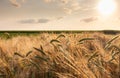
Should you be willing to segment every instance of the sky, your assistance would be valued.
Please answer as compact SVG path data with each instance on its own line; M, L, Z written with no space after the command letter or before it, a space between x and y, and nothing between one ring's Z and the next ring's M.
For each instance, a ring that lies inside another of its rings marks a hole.
M1 32L3 30L120 30L120 0L104 0L104 2L102 3L103 0L0 0L0 28ZM114 3L114 5L111 4ZM106 10L110 9L109 10L109 11ZM112 7L113 9L112 11ZM110 2L111 1L113 2ZM104 9L105 8L107 9Z

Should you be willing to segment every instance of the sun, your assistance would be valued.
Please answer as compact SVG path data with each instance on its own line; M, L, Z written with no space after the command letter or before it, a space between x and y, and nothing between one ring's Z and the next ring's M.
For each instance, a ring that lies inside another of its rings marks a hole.
M98 4L97 8L99 12L100 13L105 16L106 16L110 15L114 13L116 9L116 4L114 0L100 0L99 4Z

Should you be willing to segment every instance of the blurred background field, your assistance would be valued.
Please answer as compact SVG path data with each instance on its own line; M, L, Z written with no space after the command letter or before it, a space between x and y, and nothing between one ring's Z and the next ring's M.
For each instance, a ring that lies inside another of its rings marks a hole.
M120 31L113 30L109 30L97 31L74 31L70 30L72 31L0 31L0 37L3 38L7 38L9 34L9 37L21 36L25 36L34 35L32 36L37 35L44 33L53 33L57 34L64 33L75 33L73 34L78 33L87 32L91 33L98 32L110 35L111 34L112 35L119 34L120 32Z

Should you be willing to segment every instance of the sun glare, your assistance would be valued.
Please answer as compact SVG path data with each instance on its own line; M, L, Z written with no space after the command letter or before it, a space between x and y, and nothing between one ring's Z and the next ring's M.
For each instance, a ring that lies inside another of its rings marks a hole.
M106 16L110 15L114 13L116 9L116 5L114 0L100 0L100 1L97 8L99 12L100 13L105 16Z

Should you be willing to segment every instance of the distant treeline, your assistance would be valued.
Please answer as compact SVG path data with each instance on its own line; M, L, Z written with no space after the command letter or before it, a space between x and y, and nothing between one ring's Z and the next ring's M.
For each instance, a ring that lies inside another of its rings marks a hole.
M102 31L98 30L92 30L94 31L90 30L83 30L85 31L81 30L83 31L79 30L74 31L76 30L65 30L67 31L63 30L55 30L57 31L53 30L47 30L49 31L45 30L40 31L42 30L39 31L0 31L0 34L6 33L15 34L34 34L47 33L57 33L55 34L64 33L75 33L88 32L92 33L96 32L100 32L106 34L116 34L120 33L120 31L118 30L100 30Z

